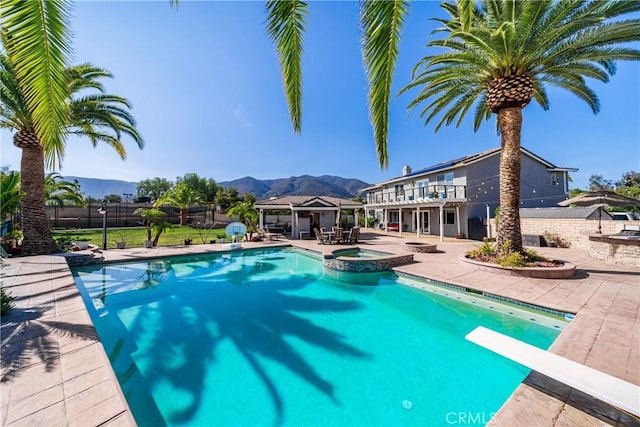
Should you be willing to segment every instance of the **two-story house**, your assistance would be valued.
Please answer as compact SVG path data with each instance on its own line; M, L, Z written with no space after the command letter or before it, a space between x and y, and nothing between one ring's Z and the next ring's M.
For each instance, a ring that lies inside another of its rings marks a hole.
M479 240L486 235L487 218L494 215L495 208L499 206L499 176L500 148L491 150L438 164L413 172L409 166L404 167L400 176L363 189L366 215L375 218L377 224L387 230L403 233L427 234L445 236L463 235ZM568 197L568 173L579 169L556 166L522 147L521 194L521 207L552 207Z

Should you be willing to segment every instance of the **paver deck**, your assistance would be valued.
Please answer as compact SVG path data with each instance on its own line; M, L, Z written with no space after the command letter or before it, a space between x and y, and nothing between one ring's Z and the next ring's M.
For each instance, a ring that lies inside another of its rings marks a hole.
M0 424L15 426L93 425L120 426L136 425L64 259L58 256L10 258L3 263L1 277L4 286L16 297L16 307L10 315L2 318L2 373L0 379ZM538 252L554 258L567 260L578 266L577 278L567 280L522 278L472 270L458 262L458 256L479 243L467 240L445 239L444 243L433 237L424 237L420 240L438 244L438 253L414 253L415 263L395 268L399 271L446 282L566 312L575 313L575 317L550 347L551 352L640 386L640 270L612 265L590 259L586 251L572 249L538 248ZM640 425L639 420L533 371L491 420L492 425L543 425L554 426L577 425ZM181 247L139 248L104 251L105 262L123 261L191 253L203 253L223 250L223 245L192 245ZM394 253L402 253L405 239L383 233L364 232L359 246ZM242 243L244 248L276 246L285 243L329 254L337 245L320 245L314 240L296 240L289 242Z

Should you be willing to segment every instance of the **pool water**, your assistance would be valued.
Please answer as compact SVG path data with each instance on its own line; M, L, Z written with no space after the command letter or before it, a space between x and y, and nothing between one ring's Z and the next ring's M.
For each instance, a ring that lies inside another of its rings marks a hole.
M465 335L480 325L546 349L559 333L559 329L443 295L404 285L409 279L389 273L356 273L328 274L318 259L292 249L284 249L186 257L113 265L81 267L74 270L74 276L136 420L139 426L177 425L326 426L374 426L447 425L461 417L486 423L529 372L524 368L463 339Z
M389 253L382 252L363 249L356 248L354 249L348 249L336 251L335 250L334 254L337 258L342 256L346 257L369 258L377 258L390 255Z

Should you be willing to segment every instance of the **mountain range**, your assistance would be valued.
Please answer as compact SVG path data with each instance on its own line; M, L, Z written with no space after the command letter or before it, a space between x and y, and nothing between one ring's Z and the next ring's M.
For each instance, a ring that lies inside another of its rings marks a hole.
M287 195L297 195L326 196L345 198L353 198L364 188L371 185L360 180L326 175L315 177L307 175L302 176L276 179L272 180L259 180L252 177L245 177L231 181L221 182L218 184L224 187L233 187L237 188L240 194L247 192L253 194L258 200Z
M352 198L358 195L361 189L371 185L360 180L326 175L315 177L307 175L302 176L267 180L261 180L251 177L245 177L230 181L218 182L223 187L236 187L241 195L246 192L253 194L259 200L277 196L294 195L328 196L346 198ZM77 180L80 185L82 193L93 198L100 199L111 194L121 195L132 194L134 198L137 193L137 182L133 182L118 180L64 176L65 180L70 181Z

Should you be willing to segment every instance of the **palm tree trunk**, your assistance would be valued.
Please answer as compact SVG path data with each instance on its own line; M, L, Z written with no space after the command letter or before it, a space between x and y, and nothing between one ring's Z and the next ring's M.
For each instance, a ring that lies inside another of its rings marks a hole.
M14 140L14 144L22 149L21 166L21 182L20 187L23 194L21 201L21 217L23 233L22 255L40 255L61 252L53 240L46 213L45 201L44 152L39 144L21 144L19 136L23 131L19 131Z
M501 254L505 246L505 242L510 241L512 251L523 252L519 211L520 207L521 163L521 143L522 107L502 108L499 112L499 123L501 134L501 147L499 181L500 185L500 224L497 241L498 250Z
M182 226L186 224L187 214L187 209L180 209L180 224L178 225Z

